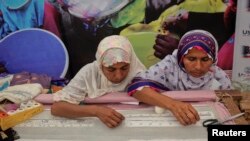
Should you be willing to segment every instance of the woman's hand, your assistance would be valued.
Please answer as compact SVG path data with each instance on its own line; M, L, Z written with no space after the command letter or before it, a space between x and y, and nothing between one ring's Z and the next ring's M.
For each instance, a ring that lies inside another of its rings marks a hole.
M167 55L172 54L173 51L178 48L179 39L172 34L170 33L169 33L165 35L163 34L158 34L156 37L155 43L153 47L154 51L154 55L160 59L166 58L164 57Z
M162 24L162 29L165 31L167 31L171 33L175 33L174 34L179 36L180 37L187 32L188 26L188 19L189 15L188 11L181 9L183 10L179 10L176 14L168 16Z
M200 118L197 111L195 110L191 104L178 101L167 96L159 93L152 89L148 87L144 87L143 89L133 94L134 97L140 101L148 104L151 105L157 106L162 108L170 110L177 119L182 125L186 125L195 124L198 120L199 122Z
M112 128L116 127L125 119L123 115L119 113L115 110L111 108L104 106L97 106L96 111L96 115L104 124L110 128Z
M199 122L200 118L197 111L195 110L191 104L182 102L180 101L173 100L172 102L168 103L169 105L168 109L170 110L177 119L182 125L186 125L195 124L198 120Z
M188 15L189 15L188 11L184 10L179 10L175 15L171 15L165 19L166 20L162 23L162 27L163 31L167 31L167 33L165 34L158 34L156 37L155 44L153 47L155 51L154 54L157 57L161 59L163 59L166 55L171 54L175 50L173 49L177 49L179 41L179 39L183 34L187 32L187 27Z

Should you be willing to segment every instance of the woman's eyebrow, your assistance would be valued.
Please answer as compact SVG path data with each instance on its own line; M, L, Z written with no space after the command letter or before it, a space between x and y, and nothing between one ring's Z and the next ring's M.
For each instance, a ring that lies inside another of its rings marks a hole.
M126 64L123 66L121 67L126 67L130 65L128 64Z

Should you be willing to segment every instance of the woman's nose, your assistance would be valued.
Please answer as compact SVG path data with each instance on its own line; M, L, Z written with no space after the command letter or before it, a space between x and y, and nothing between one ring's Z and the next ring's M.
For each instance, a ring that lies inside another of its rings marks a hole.
M124 79L123 78L123 73L121 71L117 71L116 76L115 74L115 79L118 80Z
M194 68L195 66L195 69L200 70L202 67L201 61L196 61L195 64Z

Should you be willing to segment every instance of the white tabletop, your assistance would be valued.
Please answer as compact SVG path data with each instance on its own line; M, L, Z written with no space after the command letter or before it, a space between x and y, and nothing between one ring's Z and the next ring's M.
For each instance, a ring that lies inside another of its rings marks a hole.
M153 108L138 109L124 110L118 110L125 116L125 120L119 127L112 129L105 126L99 119L90 117L75 119L67 119L50 115L50 110L46 110L42 113L23 123L18 125L13 128L17 131L21 138L20 141L60 141L65 140L98 141L156 141L163 141L167 140L174 141L187 141L192 140L196 141L207 140L207 130L200 124L206 119L213 118L217 115L214 113L214 109L208 105L194 105L198 111L200 115L201 120L194 125L188 126L184 126L180 125L172 115L172 114L167 111L162 114L156 114Z

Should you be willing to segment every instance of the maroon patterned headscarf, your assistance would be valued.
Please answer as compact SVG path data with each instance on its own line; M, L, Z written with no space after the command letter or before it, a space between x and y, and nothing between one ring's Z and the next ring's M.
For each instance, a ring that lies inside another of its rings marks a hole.
M208 54L208 56L212 58L214 63L218 62L217 61L217 58L218 44L216 40L212 34L204 30L192 30L183 35L179 42L177 55L178 63L182 69L183 68L184 68L183 62L182 60L184 55L187 54L188 50L193 48L194 47L195 47L204 51Z

